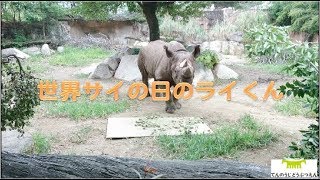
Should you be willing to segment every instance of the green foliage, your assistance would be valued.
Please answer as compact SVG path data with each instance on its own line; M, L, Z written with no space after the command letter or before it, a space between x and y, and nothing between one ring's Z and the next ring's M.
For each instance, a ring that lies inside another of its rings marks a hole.
M104 20L110 17L110 15L118 12L119 10L124 11L133 12L137 12L141 13L143 11L138 4L138 2L77 2L75 7L72 9L73 15L80 16L86 19L97 20ZM197 16L201 15L201 9L209 5L211 2L153 2L157 4L157 11L160 16L167 14L174 16L178 16L182 17L186 20L191 16L189 15Z
M35 78L31 74L29 68L26 70L21 70L22 67L19 67L17 63L12 62L8 63L2 63L2 67L1 96L1 131L5 130L9 127L12 129L16 129L21 132L24 127L28 122L28 119L34 115L34 107L40 104L38 96L37 82Z
M196 19L192 18L190 18L188 22L180 21L176 20L171 17L166 15L162 18L159 18L160 29L162 36L167 37L166 41L170 42L169 41L177 39L177 38L186 40L199 41L203 41L208 39L208 35L204 28L200 26L199 25Z
M243 32L250 29L255 26L259 27L268 22L269 21L266 13L262 11L239 11L239 12L236 17L237 18L230 18L228 19L230 20L215 24L209 31L208 36L214 38L211 40L218 39L225 40L227 36L235 32Z
M318 97L319 95L319 83L318 60L318 45L311 46L307 43L304 43L296 48L295 55L297 60L285 70L290 71L296 76L299 77L299 80L294 80L293 82L289 82L284 85L280 86L280 91L288 96L292 95L295 97L303 97L307 96L307 100L310 108L318 117L319 107ZM299 143L293 143L289 148L295 152L290 156L292 157L310 159L317 159L319 155L318 153L319 131L319 125L311 124L306 131L301 131L304 139Z
M58 19L58 18L63 17L66 13L66 9L57 2L52 2L48 1L44 2L38 2L34 1L28 2L21 2L23 1L17 2L13 2L8 1L4 2L1 2L1 8L3 17L2 17L4 21L9 22L17 22L15 21L23 22L27 22L31 23L45 21L47 22Z
M253 59L254 61L264 63L287 63L292 61L294 54L292 54L294 45L290 40L287 31L286 27L279 27L265 24L259 28L255 27L249 30L245 31L245 43L246 43L245 47L248 57Z
M313 36L313 35L318 34L319 28L318 24L319 24L318 20L319 6L318 2L306 1L308 2L283 2L279 1L281 2L273 2L273 5L270 7L269 12L271 19L274 23L275 25L284 26L291 25L291 30L295 32L304 32L308 33Z
M213 51L209 50L204 50L206 51L203 51L200 55L196 60L196 61L200 62L206 67L210 69L212 69L219 61L218 55Z
M33 134L32 135L32 139L33 143L30 147L26 148L25 153L30 154L46 154L50 151L51 147L51 140L53 139L47 136L42 133L38 132L37 132Z
M276 135L271 132L270 130L256 122L253 117L249 115L245 115L238 122L234 123L228 123L217 129L211 134L192 135L188 131L184 135L178 136L159 136L158 143L162 146L164 150L170 154L175 158L193 160L207 158L212 158L220 156L230 155L234 154L238 151L245 150L251 148L257 148L265 146L272 142L276 140Z

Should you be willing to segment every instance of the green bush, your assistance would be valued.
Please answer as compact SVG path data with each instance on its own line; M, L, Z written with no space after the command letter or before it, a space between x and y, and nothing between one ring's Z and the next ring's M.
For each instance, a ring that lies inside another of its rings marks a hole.
M13 62L5 63L2 60L2 64L1 99L1 131L5 130L9 127L13 129L17 129L18 131L22 131L23 127L28 123L28 119L34 115L34 107L40 104L40 101L38 97L37 81L31 74L30 69L24 70L20 66L19 68L18 64Z
M295 48L296 61L285 70L290 71L296 76L300 79L289 82L284 85L280 86L280 91L289 96L291 95L301 97L308 96L307 100L310 108L318 116L319 108L318 95L319 97L319 82L318 59L318 45L311 46L305 43ZM317 124L311 124L306 131L301 131L303 138L300 143L291 142L293 143L289 148L294 151L290 156L294 158L317 159L319 156L318 152L319 142L319 126L317 121Z
M202 52L200 56L196 59L196 61L200 62L206 67L210 69L211 69L215 66L214 65L218 63L219 61L218 55L213 51L207 50L206 50Z
M269 12L270 18L275 25L284 26L286 26L291 25L290 30L294 31L295 32L305 32L309 34L310 35L309 40L310 41L314 35L318 34L319 28L318 16L319 10L319 6L318 2L307 2L303 1L305 2L273 2L273 5L269 8Z
M283 27L280 27L264 24L260 27L255 27L245 32L245 49L248 57L252 59L256 62L265 63L285 63L292 62L292 57L293 59L294 54L292 54L294 45L290 40L287 32L287 28Z

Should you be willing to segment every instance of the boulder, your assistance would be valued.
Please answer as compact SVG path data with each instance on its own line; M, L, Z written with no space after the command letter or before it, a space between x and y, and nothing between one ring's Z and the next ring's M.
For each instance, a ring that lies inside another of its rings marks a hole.
M94 72L98 65L98 63L92 63L90 66L83 68L80 70L74 73L75 74L83 74L88 75L88 76Z
M212 71L208 68L207 68L202 64L198 62L196 62L195 67L195 72L193 82L193 86L195 86L196 87L198 82L209 81L214 81L214 77Z
M96 68L93 73L89 76L89 78L94 79L107 79L113 77L114 74L119 65L117 58L108 58L107 60L103 62L96 66Z
M148 42L136 41L133 46L136 47L141 48L148 45L150 43Z
M220 53L222 50L222 42L224 41L211 41L209 47L209 49L212 51L216 51L214 52Z
M229 41L229 54L232 55L240 55L244 54L244 45L240 43L233 41Z
M212 71L215 76L216 77L220 79L227 79L225 80L232 79L238 79L238 77L239 75L234 71L228 67L222 64L218 63L219 64L215 65Z
M26 48L21 51L23 52L30 55L37 55L41 54L40 48L35 46L27 48Z
M229 43L228 41L222 41L221 46L221 53L224 54L229 55L230 54L230 50Z
M239 43L243 42L243 33L241 32L236 32L232 34L231 35L226 37L226 38L228 41L232 41L239 42Z
M10 55L16 55L18 58L23 59L28 59L30 56L27 54L15 48L8 48L0 50L2 51L2 57L6 57Z
M5 151L15 153L23 153L23 152L28 146L32 145L32 138L31 134L25 133L21 136L22 134L15 130L10 130L12 131L7 130L2 132L2 151Z
M138 59L138 55L126 55L122 57L122 58L118 68L117 69L114 76L115 78L127 81L141 81L142 79L142 77L140 71L138 67L137 61Z
M48 44L44 44L41 49L41 53L46 56L50 56L52 54L52 50L50 49Z
M60 53L64 52L64 47L63 46L59 46L58 48L57 46L57 51Z
M222 41L213 41L209 42L203 42L200 47L200 48L202 51L207 50L216 51L214 52L220 53L221 51L222 45Z

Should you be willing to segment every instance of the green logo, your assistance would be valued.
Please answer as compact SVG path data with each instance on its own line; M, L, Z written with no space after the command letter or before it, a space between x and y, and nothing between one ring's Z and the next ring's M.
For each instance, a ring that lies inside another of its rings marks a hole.
M306 164L306 160L304 159L283 159L282 162L282 164L287 163L287 164L286 168L289 169L301 169L301 167L302 163Z

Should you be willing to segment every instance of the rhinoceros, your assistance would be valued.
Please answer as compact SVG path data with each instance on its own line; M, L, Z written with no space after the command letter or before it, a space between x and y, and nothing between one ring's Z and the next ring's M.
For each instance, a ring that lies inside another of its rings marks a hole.
M184 46L180 42L172 41L168 43L160 40L156 40L151 42L146 46L141 49L138 56L138 66L142 76L142 80L144 84L148 87L148 78L154 78L155 81L167 81L170 83L170 87L172 86L176 86L178 83L185 82L192 84L194 76L195 66L195 58L199 56L200 52L200 46L196 45L193 52L188 52ZM170 99L166 102L166 106L165 111L168 113L174 113L175 110L181 108L181 105L175 97L170 92ZM150 95L149 91L147 96L151 96Z

